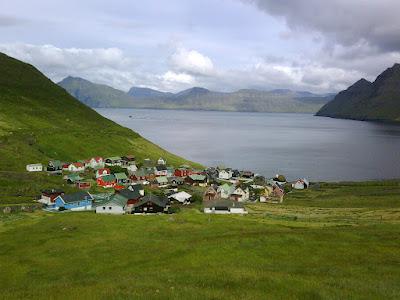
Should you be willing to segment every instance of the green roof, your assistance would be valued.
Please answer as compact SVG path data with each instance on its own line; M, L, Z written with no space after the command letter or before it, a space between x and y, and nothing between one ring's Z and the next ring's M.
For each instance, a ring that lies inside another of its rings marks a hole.
M193 180L198 181L202 181L206 179L206 176L204 175L195 174L188 176Z
M77 174L69 174L71 175L67 175L66 179L71 181L73 182L82 180L85 178L83 178Z
M106 175L101 177L104 182L110 182L115 180L115 176L111 174L112 175Z
M114 175L117 180L123 180L127 179L127 178L126 174L121 172L122 173L115 173Z
M157 184L158 183L160 184L163 183L167 184L168 182L168 180L166 176L159 176L161 177L156 177Z
M223 189L226 193L232 193L235 189L235 187L225 183L226 184L221 185L219 188Z

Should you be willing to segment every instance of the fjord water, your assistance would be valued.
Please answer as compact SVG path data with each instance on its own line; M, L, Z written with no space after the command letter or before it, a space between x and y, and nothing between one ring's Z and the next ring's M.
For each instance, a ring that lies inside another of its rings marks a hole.
M290 179L306 177L312 180L327 181L362 180L400 178L400 126L398 125L335 119L315 116L308 114L260 113L199 111L156 110L137 109L96 109L100 114L126 127L133 129L148 139L173 153L208 166L223 165L240 169L249 169L266 176L272 176L278 173L286 175Z

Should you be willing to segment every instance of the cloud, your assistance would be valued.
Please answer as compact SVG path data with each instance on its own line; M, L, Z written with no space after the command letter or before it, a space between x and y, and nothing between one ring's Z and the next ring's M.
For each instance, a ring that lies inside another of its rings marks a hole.
M346 0L332 0L328 1L312 0L282 0L278 1L272 0L242 0L245 2L252 3L262 10L271 15L283 18L290 30L295 32L308 31L313 31L322 34L328 44L340 44L344 46L352 46L362 42L367 44L372 47L376 47L384 51L400 51L400 41L399 37L400 27L400 19L397 14L400 10L400 1L396 0L383 0L377 1L355 0L350 1Z
M12 44L0 44L0 51L5 53L11 56L34 65L48 76L55 82L59 81L69 75L82 77L97 82L112 85L118 88L127 89L132 85L135 79L134 71L135 67L134 60L126 56L119 48L97 48L93 49L75 48L61 48L51 45L36 45L28 44L14 43Z
M170 63L174 69L183 72L190 73L196 75L202 75L207 76L213 74L214 70L214 66L212 60L208 57L195 50L187 50L184 48L179 48L170 58Z

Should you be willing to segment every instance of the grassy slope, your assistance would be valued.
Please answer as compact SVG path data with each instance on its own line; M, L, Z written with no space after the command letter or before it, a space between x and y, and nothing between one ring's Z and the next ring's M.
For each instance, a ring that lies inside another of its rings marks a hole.
M400 200L395 198L400 192L399 182L336 184L322 185L319 190L297 191L289 195L283 205L254 204L247 206L251 214L244 216L208 216L200 213L194 208L188 208L175 215L153 216L105 216L88 213L47 214L43 213L0 215L0 266L0 286L3 298L85 298L198 299L263 299L268 298L293 299L397 299L400 292L400 250L398 243L400 232Z
M115 155L135 154L139 159L147 157L155 159L161 156L166 157L170 164L180 164L186 161L163 150L129 129L120 126L101 116L72 97L63 89L53 83L32 66L0 54L0 67L2 71L0 75L0 171L22 171L27 163L40 162L44 163L51 159L71 160L84 159L96 155L106 156Z

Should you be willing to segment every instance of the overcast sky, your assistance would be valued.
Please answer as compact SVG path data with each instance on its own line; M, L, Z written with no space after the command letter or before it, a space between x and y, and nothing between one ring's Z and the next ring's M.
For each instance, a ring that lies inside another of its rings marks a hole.
M372 81L382 71L400 60L400 1L396 0L213 0L148 0L144 1L102 0L77 1L39 0L32 1L20 0L6 1L0 2L0 51L33 64L56 82L69 75L82 77L98 83L104 83L126 91L132 86L145 86L167 91L176 91L194 86L202 86L213 90L230 91L245 88L269 89L284 88L317 92L337 92L363 77Z

